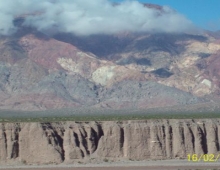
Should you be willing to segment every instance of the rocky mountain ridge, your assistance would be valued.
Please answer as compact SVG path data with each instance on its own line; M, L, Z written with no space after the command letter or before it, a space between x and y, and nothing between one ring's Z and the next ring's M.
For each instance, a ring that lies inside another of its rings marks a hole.
M167 33L131 33L127 32L111 35L104 35L78 36L71 34L58 33L52 36L47 35L32 28L20 27L16 34L9 36L1 36L0 41L0 109L27 110L37 110L58 109L66 107L74 108L79 107L83 107L129 109L138 109L173 106L181 106L211 101L218 101L219 97L220 83L219 84L220 75L219 66L220 44L217 36L208 32L197 34L181 33L177 34Z

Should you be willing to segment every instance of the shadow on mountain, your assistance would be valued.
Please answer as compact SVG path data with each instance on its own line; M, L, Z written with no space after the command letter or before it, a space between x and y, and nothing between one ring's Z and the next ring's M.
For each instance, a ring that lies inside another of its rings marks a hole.
M205 41L208 39L203 36L197 35L162 33L153 34L133 33L125 35L121 34L113 35L104 35L104 34L85 36L78 36L71 34L64 33L60 33L53 36L57 40L69 43L75 46L81 50L86 52L90 52L96 55L99 59L115 60L119 60L121 57L120 53L132 51L140 51L138 52L147 51L147 53L162 51L170 53L171 55L175 55L179 54L185 50L184 45L177 44L177 42L182 41L190 40ZM144 63L145 66L147 61L137 61L139 64Z
M35 28L30 26L24 26L23 24L25 20L24 17L18 17L13 20L13 24L16 28L17 26L17 31L13 34L10 36L9 37L16 39L16 38L20 38L24 36L29 34L33 34L38 38L46 41L50 39L50 36L45 33L39 31Z
M120 56L116 57L115 56L114 54L123 52L128 45L133 41L133 39L129 37L122 38L112 35L105 35L101 34L99 35L81 36L81 37L73 35L74 34L69 34L61 33L63 34L58 34L54 36L54 38L60 41L66 42L71 44L75 46L81 50L86 52L90 52L94 54L98 57L102 59L106 59L111 60L117 59L116 60L120 58Z
M161 78L167 78L173 75L173 73L168 71L168 70L164 68L159 68L161 69L158 69L154 71L152 71L152 73Z
M134 64L147 66L151 66L152 65L150 60L146 58L141 58L127 57L128 58L123 58L116 63L120 65Z
M134 49L135 47L136 51L142 51L144 50L148 52L148 53L161 51L166 52L167 52L172 55L177 55L184 51L185 49L184 45L177 44L177 42L182 41L193 40L202 41L202 42L207 40L207 38L203 36L196 35L180 34L169 34L161 33L159 34L153 34L148 37L142 39L138 41L134 44Z

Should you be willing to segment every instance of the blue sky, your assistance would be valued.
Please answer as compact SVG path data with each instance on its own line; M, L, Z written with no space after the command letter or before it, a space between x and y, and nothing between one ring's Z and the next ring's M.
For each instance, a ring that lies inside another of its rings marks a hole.
M139 2L150 3L161 5L167 5L184 15L189 19L196 25L202 28L210 30L220 30L220 0L139 0ZM110 0L114 2L120 2L124 0L122 0Z

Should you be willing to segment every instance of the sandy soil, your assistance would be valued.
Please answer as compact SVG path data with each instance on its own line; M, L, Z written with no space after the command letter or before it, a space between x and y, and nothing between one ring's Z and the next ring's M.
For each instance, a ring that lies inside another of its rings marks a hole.
M199 170L197 169L205 170L209 170L213 169L217 170L217 168L215 167L210 167L196 166L182 167L165 167L160 166L156 167L99 167L87 168L89 167L81 168L50 168L40 168L40 170L194 170L192 169ZM26 169L33 170L39 170L39 168L26 168L22 169L18 168L21 170L28 170ZM13 169L1 169L4 170L15 170Z
M12 170L16 169L25 170L29 169L30 170L82 170L132 170L184 170L188 169L186 170L192 169L190 170L197 169L209 169L209 170L213 169L217 170L218 169L220 170L220 161L216 162L189 162L185 160L165 160L161 161L129 161L117 162L113 162L94 164L71 164L51 165L39 165L41 166L33 165L9 166L0 166L0 170Z

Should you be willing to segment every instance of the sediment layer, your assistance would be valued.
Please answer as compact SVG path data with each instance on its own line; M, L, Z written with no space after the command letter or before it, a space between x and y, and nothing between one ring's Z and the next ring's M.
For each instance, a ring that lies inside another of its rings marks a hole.
M84 122L68 122L46 123L0 123L0 160L2 163L7 162L19 161L27 163L36 163L40 164L70 162L89 159L107 159L120 160L127 159L134 160L157 159L164 159L187 158L187 154L218 154L220 149L220 145L219 141L220 137L220 119L197 119L173 120L150 120L128 121Z

